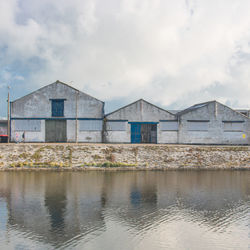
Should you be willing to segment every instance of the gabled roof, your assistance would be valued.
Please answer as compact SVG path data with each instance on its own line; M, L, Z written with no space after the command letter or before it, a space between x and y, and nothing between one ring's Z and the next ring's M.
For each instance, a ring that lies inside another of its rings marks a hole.
M145 99L140 99L134 102L124 106L120 108L105 115L105 117L106 117L119 111L132 105L136 103L141 101L146 103L147 104L151 105L159 109L172 115L174 115L173 113L169 112L169 111L159 107L149 102L144 100Z
M199 103L189 107L189 108L183 110L177 113L176 115L179 116L187 113L198 109L206 106L211 103L216 102L215 99L214 101L210 101L202 103Z
M100 102L104 103L104 102L96 98L81 91L61 81L57 80L57 81L42 87L28 94L13 101L11 102L13 103L19 100L35 93L36 92L41 90L53 84L58 83L66 86L76 91L92 98Z
M242 116L242 117L250 119L250 118L244 115L238 111L231 108L215 100L206 102L202 103L199 103L192 106L177 113L177 114L175 115L180 116L189 112L199 109L208 105L211 103L217 103L226 107Z

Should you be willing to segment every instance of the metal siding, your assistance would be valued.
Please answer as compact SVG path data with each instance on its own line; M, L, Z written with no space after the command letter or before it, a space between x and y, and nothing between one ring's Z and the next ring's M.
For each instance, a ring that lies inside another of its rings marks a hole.
M128 122L120 122L120 121L118 122L114 121L116 122L109 121L106 123L106 127L108 131L125 131L126 129L126 123Z
M66 142L67 140L67 129L66 120L46 120L45 127L46 135L46 139L45 137L46 142Z
M100 131L102 130L103 122L102 120L80 120L79 123L79 127L80 131Z
M191 131L208 131L208 123L207 121L201 122L202 121L196 122L192 121L188 121L188 130Z
M41 131L41 120L15 120L15 131Z
M243 123L241 122L224 122L224 131L237 131L235 132L239 131L243 131Z
M169 121L165 122L160 122L160 130L163 131L177 131L179 129L179 125L177 121Z
M131 143L141 143L141 124L135 123L133 124L131 124Z

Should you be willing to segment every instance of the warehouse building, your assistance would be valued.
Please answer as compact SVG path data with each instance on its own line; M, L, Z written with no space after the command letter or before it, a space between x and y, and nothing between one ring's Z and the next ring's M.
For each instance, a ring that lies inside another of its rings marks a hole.
M119 109L111 113L106 115L104 121L104 141L114 143L176 143L177 140L178 122L175 115L142 99Z
M102 142L102 131L104 112L104 102L103 102L80 91L60 81L57 81L21 98L11 102L11 141L38 142Z
M179 124L178 139L177 143L204 144L250 144L250 120L247 116L228 107L216 101L212 101L210 102L200 103L192 106L176 114Z

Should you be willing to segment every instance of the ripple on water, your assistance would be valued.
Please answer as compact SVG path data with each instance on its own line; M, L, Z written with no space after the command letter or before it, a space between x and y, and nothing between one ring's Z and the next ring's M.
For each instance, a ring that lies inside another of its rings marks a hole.
M249 240L249 220L250 198L249 194L250 186L248 172L226 172L206 171L202 172L190 171L188 172L140 172L102 173L98 172L84 173L0 173L0 244L3 249L141 249L247 249Z

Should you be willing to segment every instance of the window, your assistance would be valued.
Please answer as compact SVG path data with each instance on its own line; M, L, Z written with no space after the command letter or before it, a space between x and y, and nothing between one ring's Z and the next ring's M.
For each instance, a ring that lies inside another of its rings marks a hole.
M178 131L179 126L178 121L161 121L160 124L160 130L163 131Z
M79 123L79 127L80 131L101 131L102 129L102 125L103 121L101 120L80 120Z
M243 131L243 127L244 121L223 121L224 125L224 131L227 132L239 132Z
M63 117L64 115L64 99L55 99L50 101L52 101L52 117Z
M208 127L209 121L199 121L194 120L192 121L188 121L188 131L208 131Z
M41 121L39 120L15 120L15 131L35 131L33 132L38 131L36 132L41 131Z
M106 129L109 131L124 131L126 130L126 126L127 122L119 121L108 121L106 124Z

